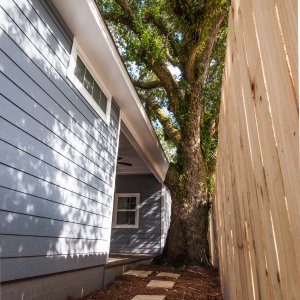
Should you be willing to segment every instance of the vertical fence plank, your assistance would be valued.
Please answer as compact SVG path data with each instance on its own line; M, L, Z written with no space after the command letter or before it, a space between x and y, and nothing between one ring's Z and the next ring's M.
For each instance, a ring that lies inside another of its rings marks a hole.
M238 50L239 64L242 83L241 88L243 107L238 106L241 110L239 123L244 127L244 147L242 153L244 158L246 151L247 157L245 171L246 169L247 182L248 192L250 196L249 203L249 208L255 213L252 215L254 226L260 224L256 230L258 234L256 237L257 245L265 247L258 254L261 258L266 260L266 266L265 270L261 270L269 279L270 287L272 294L270 299L281 299L281 295L280 286L277 280L277 273L278 271L273 234L271 223L269 202L264 175L264 170L257 127L257 120L255 114L255 107L251 87L249 72L249 64L246 60L247 54L244 38L244 34L240 32L236 39L238 43ZM240 11L239 18L240 20L239 27L247 31L246 24L242 24L242 12L247 11L248 7ZM253 47L248 47L248 52L254 52Z
M278 21L281 33L282 33L282 39L284 50L286 51L287 59L288 66L290 70L293 83L295 89L296 99L299 100L299 96L298 75L298 59L297 55L298 51L298 46L297 41L298 35L297 12L297 1L275 0L275 6L276 14L278 17ZM299 102L297 100L296 104L298 107Z

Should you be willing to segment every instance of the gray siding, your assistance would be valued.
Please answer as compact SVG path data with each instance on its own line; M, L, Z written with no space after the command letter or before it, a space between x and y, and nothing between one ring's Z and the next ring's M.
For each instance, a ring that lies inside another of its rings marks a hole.
M118 134L119 111L116 106L112 106L109 126L102 120L66 77L73 37L52 6L50 1L28 0L0 1L0 170L0 233L1 281L6 281L105 264L109 243L109 233L111 225L111 212L115 163Z
M110 252L115 253L160 253L161 249L161 184L157 181L153 175L124 175L120 176L117 176L116 183L116 193L140 193L139 228L113 228L112 230Z

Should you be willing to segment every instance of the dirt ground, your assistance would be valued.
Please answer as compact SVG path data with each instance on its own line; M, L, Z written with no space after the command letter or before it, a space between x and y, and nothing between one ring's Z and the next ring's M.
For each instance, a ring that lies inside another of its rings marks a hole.
M154 272L146 278L141 278L128 275L124 275L119 277L106 288L92 293L83 299L88 300L131 300L134 296L139 294L144 295L166 295L166 300L223 300L220 286L219 275L215 270L211 269L206 270L206 269L199 267L179 268L175 268L167 266L160 266L152 264L153 265L142 265L135 269L146 270L151 270ZM170 272L180 274L180 278L176 280L173 289L157 289L145 288L149 281L155 279L164 280L174 280L169 278L160 278L155 275L160 272Z

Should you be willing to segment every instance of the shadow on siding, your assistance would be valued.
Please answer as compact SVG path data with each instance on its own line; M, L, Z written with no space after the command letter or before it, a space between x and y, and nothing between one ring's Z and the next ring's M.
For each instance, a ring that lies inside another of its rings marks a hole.
M1 88L0 103L0 145L0 217L1 231L0 235L1 273L2 281L40 275L96 265L105 263L108 246L108 240L110 224L111 189L113 180L114 160L116 149L117 130L101 121L67 79L66 73L72 42L47 4L40 1L29 2L17 0L1 2L0 13L0 84Z

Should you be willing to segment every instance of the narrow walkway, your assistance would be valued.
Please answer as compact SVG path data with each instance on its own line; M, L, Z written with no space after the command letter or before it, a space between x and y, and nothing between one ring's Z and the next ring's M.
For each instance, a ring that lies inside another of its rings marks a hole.
M148 288L167 289L171 289L173 288L175 283L174 281L160 280L152 280L145 286ZM164 300L167 296L159 294L161 295L137 295L132 298L132 300ZM146 277L153 273L152 271L136 270L130 270L123 275L127 275L141 277ZM176 279L180 278L180 275L178 274L167 272L161 272L156 275L156 277L161 278L159 277L166 278L171 278L176 280Z
M180 299L189 300L221 300L222 298L218 273L212 269L205 269L200 267L180 268L175 268L168 266L162 266L151 264L149 265L141 265L133 268L121 276L115 278L115 280L105 288L94 292L83 299L88 300L176 300Z

